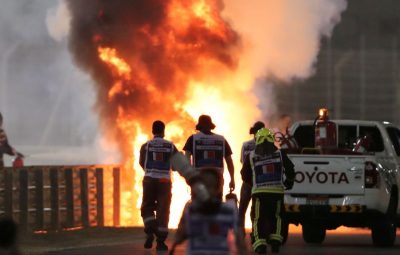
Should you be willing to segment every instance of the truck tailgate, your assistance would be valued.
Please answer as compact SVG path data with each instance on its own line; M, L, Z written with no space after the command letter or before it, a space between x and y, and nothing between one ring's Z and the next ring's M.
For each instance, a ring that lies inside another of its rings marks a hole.
M290 194L304 194L311 195L315 194L338 195L351 195L364 194L364 168L367 157L363 156L323 155L317 155L289 154L289 157L295 165L296 177L293 189L287 192Z

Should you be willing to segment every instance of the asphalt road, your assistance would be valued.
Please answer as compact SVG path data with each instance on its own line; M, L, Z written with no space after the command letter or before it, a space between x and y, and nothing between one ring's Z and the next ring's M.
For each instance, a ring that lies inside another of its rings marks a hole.
M309 255L316 254L333 254L348 255L359 254L365 255L372 254L383 254L388 255L393 254L400 255L400 231L398 231L398 238L394 247L388 248L377 248L373 246L368 231L361 233L328 233L324 243L321 245L308 245L303 242L301 234L297 233L290 235L287 243L281 250L280 254L293 254L300 255L305 254ZM136 255L167 254L169 253L164 252L157 253L154 249L149 251L144 250L142 245L143 239L139 238L140 239L132 240L131 244L91 247L76 249L71 249L62 251L45 253L47 255L100 255L104 254L111 255ZM178 255L185 254L185 247L183 246L178 249L176 253Z

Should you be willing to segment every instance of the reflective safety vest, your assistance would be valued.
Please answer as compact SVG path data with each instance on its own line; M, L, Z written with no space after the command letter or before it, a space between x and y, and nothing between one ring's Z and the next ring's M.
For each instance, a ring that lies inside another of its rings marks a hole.
M237 220L237 210L232 204L222 203L217 213L208 215L200 213L192 204L187 204L184 212L186 232L188 234L189 240L187 254L194 255L226 255L231 254L227 238L229 231L236 230Z
M253 181L252 194L259 193L284 193L283 174L284 170L281 152L277 151L270 155L258 155L253 150L250 154L250 162L252 170Z
M164 139L160 137L156 137L147 143L146 148L145 169L145 176L160 179L171 179L171 170L170 172L171 167L170 158L173 152L174 146L171 142Z
M193 135L193 166L197 169L205 168L208 167L212 167L216 168L222 172L224 167L223 161L225 156L225 141L224 137L216 134L207 135L201 132Z
M244 160L245 162L246 156L250 154L250 152L254 150L256 145L254 139L251 139L251 140L244 142L242 146L241 155L241 161L243 164Z

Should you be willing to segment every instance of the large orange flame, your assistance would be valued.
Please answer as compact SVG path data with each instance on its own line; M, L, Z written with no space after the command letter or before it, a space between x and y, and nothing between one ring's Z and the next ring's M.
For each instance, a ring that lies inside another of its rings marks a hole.
M251 91L254 76L242 61L243 51L240 37L222 17L223 5L222 0L178 0L120 1L118 5L109 1L87 0L83 1L68 1L72 16L70 42L71 49L75 54L76 62L87 69L95 81L98 94L96 108L100 115L101 126L109 142L119 144L125 167L122 177L121 225L142 225L140 211L143 171L138 163L139 154L141 145L151 138L150 126L153 120L160 119L167 123L166 138L171 140L181 149L187 138L193 133L196 120L202 114L210 114L217 127L215 132L224 135L233 149L236 169L236 185L238 191L241 185L239 155L242 142L249 139L248 128L259 115L256 98ZM173 173L173 199L171 207L171 227L177 226L184 204L190 197L190 189L178 173ZM112 224L110 219L106 224ZM224 177L229 178L227 172Z

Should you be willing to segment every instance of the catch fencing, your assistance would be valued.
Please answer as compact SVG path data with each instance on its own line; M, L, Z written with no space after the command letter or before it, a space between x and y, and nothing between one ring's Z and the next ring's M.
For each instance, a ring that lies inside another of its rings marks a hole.
M19 225L21 229L31 231L38 231L93 227L94 226L103 227L106 223L105 214L107 214L107 224L118 226L120 222L120 167L116 166L43 166L25 167L17 169L7 168L0 169L0 217L12 217Z

